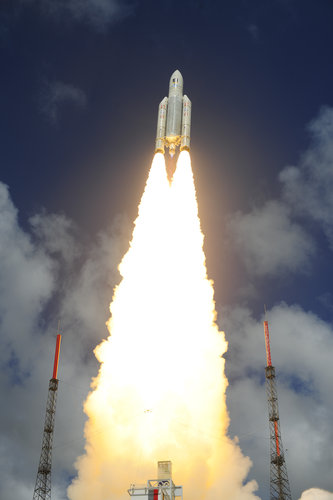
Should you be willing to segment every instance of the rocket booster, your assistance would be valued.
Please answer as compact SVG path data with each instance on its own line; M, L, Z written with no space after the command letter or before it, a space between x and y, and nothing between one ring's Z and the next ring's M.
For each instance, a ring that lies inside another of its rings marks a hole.
M178 69L171 75L169 87L169 96L164 98L159 105L157 125L157 131L155 148L155 152L165 153L165 147L169 148L169 152L172 157L175 153L177 145L180 146L180 151L185 150L189 151L190 147L191 110L191 100L185 95L183 95L183 78Z

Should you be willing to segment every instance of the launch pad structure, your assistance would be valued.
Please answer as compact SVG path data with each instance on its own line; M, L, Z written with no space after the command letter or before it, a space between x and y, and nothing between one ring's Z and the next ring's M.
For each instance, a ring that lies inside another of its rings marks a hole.
M57 378L61 337L59 333L57 337L52 377L49 382L48 398L47 401L45 419L42 442L42 447L33 496L33 500L51 500L51 479L52 457L52 449L54 429L56 405L57 398L58 384L59 380Z
M171 461L158 461L158 468L157 479L149 479L146 484L132 484L128 490L130 497L135 497L135 499L150 500L172 500L179 499L183 500L183 490L182 486L177 486L173 483L172 476L172 465Z
M268 322L264 320L264 326L266 350L267 364L265 370L267 395L269 415L270 443L270 500L292 500L288 476L284 453L281 436L277 391L275 377L275 368L272 364L271 357Z

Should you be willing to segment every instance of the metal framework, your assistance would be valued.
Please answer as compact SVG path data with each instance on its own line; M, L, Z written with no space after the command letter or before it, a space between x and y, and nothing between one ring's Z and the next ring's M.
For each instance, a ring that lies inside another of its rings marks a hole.
M273 365L272 367L270 348L268 322L264 321L265 340L266 346L267 365L265 369L266 379L266 385L268 405L270 437L270 500L292 500L288 476L281 436L277 393L275 377L275 369Z
M183 499L183 490L182 486L176 486L171 479L164 480L158 479L148 480L146 485L138 485L132 484L128 492L131 497L137 496L142 499L155 500L174 500L177 498Z
M51 500L51 477L52 455L52 448L54 428L56 405L58 385L57 372L58 368L59 354L61 339L61 335L57 334L57 339L53 371L53 376L49 382L49 387L43 435L42 443L42 447L35 486L33 497L33 500Z
M136 484L132 484L128 492L131 497L137 497L137 500L174 500L178 499L183 500L183 490L182 486L176 486L172 480L172 465L171 461L158 461L158 479L149 479L146 484L140 485Z

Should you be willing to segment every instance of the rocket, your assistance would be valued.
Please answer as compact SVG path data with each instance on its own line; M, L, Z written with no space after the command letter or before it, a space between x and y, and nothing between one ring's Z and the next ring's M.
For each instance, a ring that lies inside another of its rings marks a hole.
M155 152L165 153L165 147L169 148L170 155L172 158L176 151L176 147L180 146L180 151L186 150L189 151L190 147L191 110L191 100L185 95L183 95L183 77L178 69L171 76L169 86L169 96L164 98L161 102L158 110L157 131L155 147Z

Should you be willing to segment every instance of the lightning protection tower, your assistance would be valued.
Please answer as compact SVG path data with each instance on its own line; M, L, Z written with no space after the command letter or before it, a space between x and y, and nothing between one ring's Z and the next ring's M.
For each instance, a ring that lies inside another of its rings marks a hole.
M49 382L49 387L43 435L42 446L36 481L33 497L33 500L51 500L51 474L52 452L52 447L54 427L56 404L58 385L58 381L57 376L61 338L60 333L57 337L54 362L53 371L53 375Z
M264 326L266 350L267 364L265 369L266 377L266 383L269 417L270 441L270 500L292 500L284 454L281 437L280 424L277 393L275 377L275 369L272 365L271 358L269 334L268 322L264 320Z

